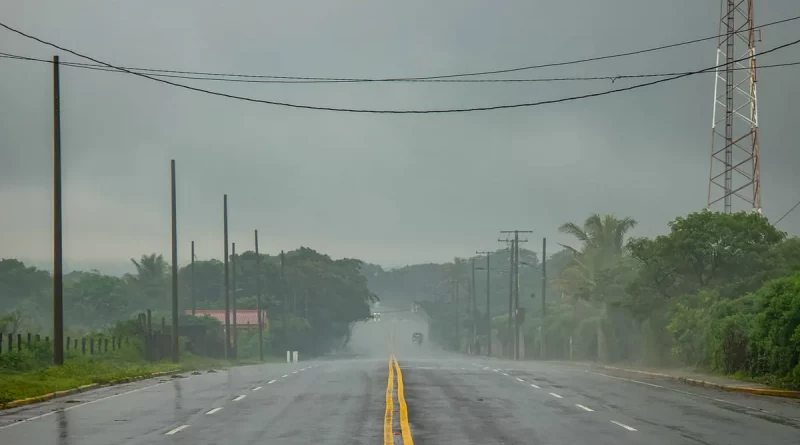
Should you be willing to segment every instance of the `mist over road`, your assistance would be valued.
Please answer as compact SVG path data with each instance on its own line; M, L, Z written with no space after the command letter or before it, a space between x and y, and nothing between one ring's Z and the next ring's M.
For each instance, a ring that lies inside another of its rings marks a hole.
M724 445L797 444L800 436L800 403L672 385L656 381L632 380L555 363L515 362L457 355L442 350L430 343L426 324L413 313L384 307L381 319L356 325L348 351L300 363L273 363L104 388L29 407L0 411L0 444L6 445L227 444L403 444L405 427L410 441L419 444L715 444ZM426 336L422 346L412 343L412 333L421 332ZM395 357L399 368L390 380L390 357Z

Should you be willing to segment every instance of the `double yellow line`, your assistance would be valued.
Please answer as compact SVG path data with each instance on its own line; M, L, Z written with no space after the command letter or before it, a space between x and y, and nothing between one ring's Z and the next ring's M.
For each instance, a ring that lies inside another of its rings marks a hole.
M394 354L391 354L389 359L388 380L386 392L386 407L384 419L384 445L394 445L393 430L394 404L394 388L395 376L397 383L397 397L399 405L399 418L402 437L404 445L413 445L413 439L411 435L408 420L408 410L404 394L404 386L401 369Z

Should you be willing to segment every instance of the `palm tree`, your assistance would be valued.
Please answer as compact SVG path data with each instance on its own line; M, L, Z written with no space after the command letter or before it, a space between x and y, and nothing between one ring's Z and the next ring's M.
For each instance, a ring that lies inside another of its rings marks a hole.
M607 355L605 336L602 329L602 322L607 316L607 300L610 296L598 291L598 275L605 271L617 266L623 258L625 237L628 231L635 227L637 223L633 218L627 217L618 219L612 215L606 215L592 214L584 223L582 227L572 222L563 223L558 229L563 233L572 235L582 243L579 249L561 244L573 253L573 263L564 269L556 282L557 286L571 295L595 302L598 306L599 314L595 321L597 325L598 359L605 362Z
M138 260L131 258L131 261L137 270L135 275L126 274L126 279L138 290L142 298L134 299L140 301L141 309L165 307L167 302L168 278L169 266L162 255L153 253L149 255L144 255Z

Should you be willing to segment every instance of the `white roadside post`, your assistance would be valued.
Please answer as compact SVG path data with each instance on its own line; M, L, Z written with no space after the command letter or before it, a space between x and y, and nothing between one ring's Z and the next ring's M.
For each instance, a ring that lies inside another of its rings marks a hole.
M286 357L287 363L291 363L291 351L287 350L286 353Z
M299 355L298 351L293 351L293 358L295 363L297 363L299 360Z

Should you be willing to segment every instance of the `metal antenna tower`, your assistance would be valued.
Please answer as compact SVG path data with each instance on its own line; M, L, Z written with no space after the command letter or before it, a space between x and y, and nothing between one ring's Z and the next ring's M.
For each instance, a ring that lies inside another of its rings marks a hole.
M715 79L711 154L707 209L723 204L725 213L744 210L750 210L761 213L760 165L759 160L755 43L756 37L753 25L753 0L721 0L721 10ZM733 202L733 197L738 198L735 210Z

